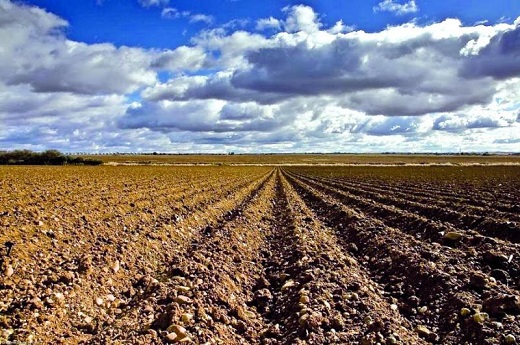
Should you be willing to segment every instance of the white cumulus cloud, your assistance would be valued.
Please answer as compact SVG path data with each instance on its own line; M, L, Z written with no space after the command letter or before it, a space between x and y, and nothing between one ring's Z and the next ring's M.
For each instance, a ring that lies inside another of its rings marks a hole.
M377 4L373 9L375 11L384 11L393 13L398 15L402 15L410 13L415 13L419 11L419 9L415 1L416 0L411 0L407 2L402 4L394 1L395 0L385 0Z

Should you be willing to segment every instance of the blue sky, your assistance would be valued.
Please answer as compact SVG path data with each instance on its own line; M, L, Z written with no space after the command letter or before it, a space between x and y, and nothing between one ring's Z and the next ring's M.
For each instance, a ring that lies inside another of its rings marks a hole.
M471 24L485 20L491 23L515 19L515 14L520 14L520 2L512 0L480 1L444 1L432 0L416 2L420 11L401 15L396 15L387 11L374 12L373 8L381 1L344 1L330 0L308 1L242 0L169 1L162 4L145 8L136 1L128 0L88 0L75 2L73 7L68 1L45 0L43 1L24 1L46 9L70 22L70 26L67 31L67 36L71 39L89 43L98 43L109 42L118 46L125 45L152 48L172 49L179 45L189 44L191 36L206 27L216 27L241 18L250 22L244 28L254 29L255 20L272 16L281 17L283 7L302 4L312 7L321 17L324 25L333 25L341 19L346 24L368 32L380 31L389 25L397 25L414 19L421 23L438 22L448 18L458 18L465 24ZM177 20L166 20L160 17L164 7L172 7L184 11L212 16L215 20L210 26L203 22L189 23L188 17Z
M207 1L167 0L90 0L71 2L54 0L17 2L0 0L0 38L4 47L0 54L0 149L27 148L37 150L55 148L69 152L228 152L335 151L362 152L400 151L520 151L520 2L511 0L484 1L390 0L360 1L266 1L238 0Z

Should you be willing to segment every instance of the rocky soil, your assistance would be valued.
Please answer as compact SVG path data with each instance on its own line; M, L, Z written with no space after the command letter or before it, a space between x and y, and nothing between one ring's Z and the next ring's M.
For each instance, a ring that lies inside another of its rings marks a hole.
M228 167L11 167L0 170L0 344L22 342L33 344L373 344L514 344L520 341L520 225L518 189L507 193L496 193L497 184L520 185L516 175L504 171L504 178L483 171L482 182L467 191L459 184L433 178L391 179L380 174L352 175L338 167L334 174L316 168Z

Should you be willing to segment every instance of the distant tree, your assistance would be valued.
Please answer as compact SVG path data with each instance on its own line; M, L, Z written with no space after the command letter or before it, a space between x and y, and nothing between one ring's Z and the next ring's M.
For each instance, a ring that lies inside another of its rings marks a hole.
M67 164L80 165L98 165L102 164L102 160L85 159L81 157L74 157L65 155L56 150L49 150L39 153L28 150L14 150L14 151L0 152L0 164L3 165L63 165Z

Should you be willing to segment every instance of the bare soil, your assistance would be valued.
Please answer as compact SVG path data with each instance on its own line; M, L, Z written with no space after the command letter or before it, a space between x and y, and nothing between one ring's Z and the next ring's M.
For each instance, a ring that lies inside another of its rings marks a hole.
M360 169L304 167L104 167L10 167L0 169L0 244L6 244L0 250L0 343L63 344L404 344L514 344L520 337L520 175L515 167L447 168L432 173L426 168Z

